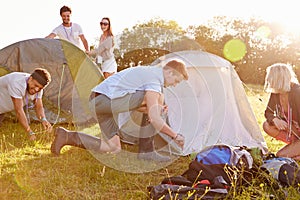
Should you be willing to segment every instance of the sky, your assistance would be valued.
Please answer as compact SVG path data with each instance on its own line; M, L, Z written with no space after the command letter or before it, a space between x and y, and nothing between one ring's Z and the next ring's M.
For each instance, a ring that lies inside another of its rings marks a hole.
M204 24L215 16L220 16L237 17L243 19L248 19L251 17L259 18L269 22L276 22L285 27L287 31L300 32L300 15L297 0L274 1L268 0L205 0L186 0L182 1L168 0L153 0L149 1L141 0L108 0L106 1L100 0L6 0L1 0L0 23L0 49L19 41L34 38L42 38L46 36L57 26L62 22L59 12L60 8L64 5L70 6L72 10L71 22L80 24L87 39L90 45L97 44L95 39L101 35L99 24L102 17L110 17L113 31L115 35L120 34L126 28L130 28L135 25L141 23L146 22L156 17L166 20L175 20L181 27L185 28L191 25L199 25Z

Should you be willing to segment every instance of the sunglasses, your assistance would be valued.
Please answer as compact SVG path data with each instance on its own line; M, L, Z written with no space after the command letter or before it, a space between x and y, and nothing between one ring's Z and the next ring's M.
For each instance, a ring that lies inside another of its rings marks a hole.
M106 26L110 24L105 22L100 22L101 27L102 25Z

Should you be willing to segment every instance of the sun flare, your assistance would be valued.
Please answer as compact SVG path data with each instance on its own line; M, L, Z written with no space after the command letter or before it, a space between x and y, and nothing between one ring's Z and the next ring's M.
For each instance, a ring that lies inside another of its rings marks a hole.
M293 0L287 0L282 2L278 2L262 1L262 5L258 8L257 12L259 16L260 15L262 19L268 22L276 24L282 31L288 33L292 33L296 35L300 35L300 28L299 24L300 14L297 3L297 1ZM265 28L264 31L268 31Z

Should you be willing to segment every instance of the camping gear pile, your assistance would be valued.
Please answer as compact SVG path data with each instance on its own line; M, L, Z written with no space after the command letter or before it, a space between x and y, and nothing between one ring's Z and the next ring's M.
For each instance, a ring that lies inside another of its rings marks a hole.
M182 199L222 199L226 198L230 199L230 191L237 190L242 186L247 187L254 183L251 180L256 179L267 185L271 185L275 189L280 187L291 186L297 187L300 182L300 168L296 161L290 158L277 157L273 154L270 153L263 155L262 151L258 148L250 148L239 146L237 147L224 144L216 144L208 147L199 152L194 159L190 162L187 170L186 170L180 175L164 178L159 185L151 186L148 187L149 195L150 199L155 200L162 199L166 200L171 199L181 200Z

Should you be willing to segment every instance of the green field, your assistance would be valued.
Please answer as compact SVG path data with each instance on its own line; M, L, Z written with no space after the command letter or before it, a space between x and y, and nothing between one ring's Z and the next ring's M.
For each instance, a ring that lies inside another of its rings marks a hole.
M148 195L147 190L147 186L156 185L160 183L164 177L170 176L179 175L186 170L191 159L189 156L181 157L170 165L161 169L151 172L139 174L119 171L101 164L98 160L87 151L74 147L64 147L60 157L54 157L50 152L50 148L51 142L54 138L53 134L39 133L37 142L30 142L19 124L12 120L5 120L0 130L0 199L11 199L13 200L26 199L42 200L47 199L109 199L147 199ZM275 190L266 184L261 180L255 179L250 186L243 188L237 188L231 191L229 199L282 199L283 194L287 195L287 199L300 199L299 195L296 188L280 188ZM260 127L264 119L263 113L268 99L268 97L259 86L248 85L245 89L250 103L255 114ZM285 144L272 139L268 136L264 135L270 151L275 152ZM42 132L42 128L40 124L34 124L34 130ZM124 145L123 148L135 148L128 145ZM73 128L66 124L65 128Z

